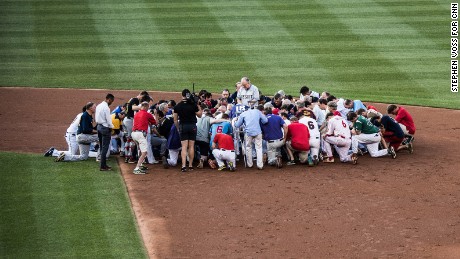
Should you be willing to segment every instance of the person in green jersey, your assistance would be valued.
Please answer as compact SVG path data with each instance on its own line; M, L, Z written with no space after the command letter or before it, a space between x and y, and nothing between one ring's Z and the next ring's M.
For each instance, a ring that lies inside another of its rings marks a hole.
M379 150L379 144L381 141L381 135L379 129L375 126L367 119L363 116L359 116L354 112L349 112L346 119L353 123L352 138L352 150L354 154L358 154L358 144L361 143L366 145L368 150L371 157L380 157L389 155L396 159L396 154L394 148L390 146L388 149Z

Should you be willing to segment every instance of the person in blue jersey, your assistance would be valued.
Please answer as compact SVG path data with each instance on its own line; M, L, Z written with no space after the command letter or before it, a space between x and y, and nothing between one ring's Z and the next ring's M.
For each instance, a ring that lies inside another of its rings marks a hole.
M265 115L260 111L263 110L263 106L258 106L257 109L250 109L242 113L239 117L235 124L235 127L238 128L244 125L245 139L245 143L246 145L245 150L247 165L250 169L253 165L252 154L252 143L254 142L255 144L257 160L257 165L258 169L263 170L262 141L262 130L260 124L267 124L268 120Z
M269 165L275 165L279 168L283 167L282 166L282 161L280 149L285 145L284 140L283 129L286 135L288 131L288 126L280 116L272 114L272 108L268 108L264 110L264 112L268 121L266 124L262 124L261 126L263 134L263 138L267 143L267 157Z

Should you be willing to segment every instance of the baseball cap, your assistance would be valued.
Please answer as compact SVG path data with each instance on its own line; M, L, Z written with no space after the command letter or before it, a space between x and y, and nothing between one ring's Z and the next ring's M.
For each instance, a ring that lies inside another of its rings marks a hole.
M369 110L372 109L376 111L377 111L376 107L375 107L371 105L367 106L368 111Z
M279 109L277 108L273 108L272 110L272 114L277 115L279 115Z
M333 114L335 116L341 116L341 113L338 111L334 111Z

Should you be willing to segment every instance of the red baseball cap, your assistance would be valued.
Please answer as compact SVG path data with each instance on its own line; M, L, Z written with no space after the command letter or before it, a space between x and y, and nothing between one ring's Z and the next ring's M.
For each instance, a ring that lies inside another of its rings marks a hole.
M368 106L367 107L368 111L369 109L373 109L373 110L377 111L377 110L374 106L370 105Z
M272 110L272 114L277 115L279 115L279 109L277 108L273 108Z
M335 116L341 116L341 113L338 111L334 111L333 114Z

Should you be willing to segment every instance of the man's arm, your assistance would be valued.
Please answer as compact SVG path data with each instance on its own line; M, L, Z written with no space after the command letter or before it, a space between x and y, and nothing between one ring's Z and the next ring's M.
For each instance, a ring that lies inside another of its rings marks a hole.
M179 131L178 115L177 113L173 113L174 124L177 130Z

